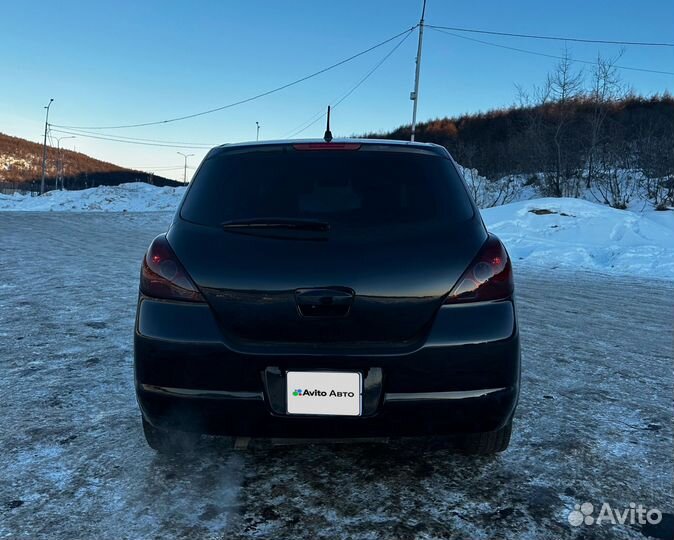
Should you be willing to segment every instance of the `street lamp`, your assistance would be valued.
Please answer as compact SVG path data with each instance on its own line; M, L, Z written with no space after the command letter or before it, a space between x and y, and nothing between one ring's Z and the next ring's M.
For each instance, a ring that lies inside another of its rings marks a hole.
M45 184L46 167L47 151L46 143L48 126L48 119L49 111L51 104L55 99L51 98L47 106L43 107L46 109L46 114L44 134L43 149L42 171L41 182L40 194L44 194Z
M180 152L176 152L179 154L183 156L185 161L184 164L184 178L183 183L186 184L187 162L187 158L190 157L194 156L194 154L187 154Z
M64 136L60 137L54 137L57 141L57 146L58 164L57 171L56 190L58 187L59 177L61 181L61 190L65 189L64 188L64 178L63 174L64 170L63 163L63 159L60 146L60 141L64 139L73 139L77 136Z
M60 137L53 137L53 139L57 140L57 149L61 150L60 149L60 141L66 139L72 139L77 137L75 136L64 136Z
M257 127L256 134L256 141L259 141L260 125L258 121L255 122Z

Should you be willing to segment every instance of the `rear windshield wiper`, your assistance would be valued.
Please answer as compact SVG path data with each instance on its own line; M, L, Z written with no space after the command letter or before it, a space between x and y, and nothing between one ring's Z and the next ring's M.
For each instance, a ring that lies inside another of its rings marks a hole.
M289 218L253 218L249 219L240 219L223 222L221 225L224 230L233 231L256 229L265 230L285 229L290 230L320 232L326 232L330 230L329 223L314 220Z

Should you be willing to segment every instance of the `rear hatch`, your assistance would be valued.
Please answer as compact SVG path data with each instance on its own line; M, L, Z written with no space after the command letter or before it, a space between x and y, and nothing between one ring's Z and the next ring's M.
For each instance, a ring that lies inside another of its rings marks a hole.
M239 147L212 152L202 164L184 200L168 236L171 245L213 309L228 340L260 347L288 344L310 350L330 346L385 349L405 347L422 339L443 299L479 250L487 235L451 160L440 152L427 147L364 143L329 148L319 145L270 145Z

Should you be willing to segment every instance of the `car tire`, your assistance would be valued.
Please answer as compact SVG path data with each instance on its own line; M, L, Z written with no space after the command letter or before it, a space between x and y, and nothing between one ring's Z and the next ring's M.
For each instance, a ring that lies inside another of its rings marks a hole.
M512 430L512 419L502 428L495 431L470 434L463 436L459 442L459 449L463 454L472 455L488 455L505 451L509 446Z
M147 443L150 448L161 454L169 455L184 452L193 449L199 439L198 435L179 431L167 430L155 427L142 417L142 423L144 435Z

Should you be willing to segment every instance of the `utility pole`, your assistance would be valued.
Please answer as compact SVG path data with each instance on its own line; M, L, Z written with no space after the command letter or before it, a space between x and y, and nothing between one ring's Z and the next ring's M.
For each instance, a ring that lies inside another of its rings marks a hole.
M187 162L187 158L190 157L194 156L194 154L185 154L181 152L176 152L179 154L183 156L185 161L184 168L184 179L183 183L186 184Z
M411 141L415 140L416 119L417 113L418 96L421 60L423 40L424 24L424 20L426 5L426 0L423 0L422 12L419 24L419 33L418 48L416 60L415 80L414 89L409 98L413 101L413 112L411 128Z
M46 147L48 124L48 118L50 106L55 99L51 98L47 106L45 107L46 111L45 127L44 131L43 152L42 169L41 184L40 195L44 194L45 186L46 167L47 151L47 145Z
M256 136L256 141L259 141L260 125L258 121L255 122L257 127Z

